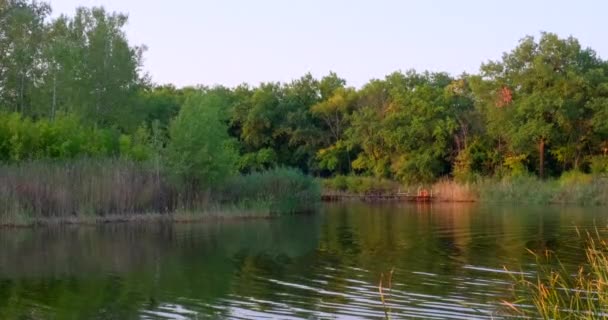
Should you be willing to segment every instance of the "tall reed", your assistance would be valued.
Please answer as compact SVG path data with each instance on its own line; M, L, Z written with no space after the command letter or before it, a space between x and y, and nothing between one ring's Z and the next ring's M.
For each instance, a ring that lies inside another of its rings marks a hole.
M224 203L228 203L250 209L264 210L272 214L277 213L292 213L312 211L316 209L321 196L320 185L313 177L303 174L300 170L289 168L278 168L260 172L256 172L245 175L233 177L227 181L219 191L217 197Z
M590 205L608 205L608 178L601 176L595 176L579 173L567 174L558 179L553 179L543 180L530 176L524 176L499 180L492 179L488 179L477 182L475 186L478 191L480 201L487 202L515 203L538 204L567 204Z
M262 172L230 177L223 183L212 186L188 186L178 185L159 168L143 163L119 159L81 159L63 162L39 161L0 165L0 224L23 225L46 219L70 220L88 217L92 218L150 213L211 213L217 215L243 216L301 212L314 210L320 198L320 187L316 180L295 169L280 168Z
M572 270L564 265L548 251L543 255L534 253L538 267L536 278L532 279L527 278L523 275L514 278L515 284L515 302L504 302L510 311L520 317L527 317L549 319L606 319L608 315L608 244L599 234L596 229L595 234L586 233L586 264L581 266L576 270ZM552 267L551 261L555 262Z
M144 165L116 159L97 160L93 159L82 159L66 162L44 162L40 161L0 166L0 216L8 217L25 216L33 218L55 218L85 215L94 215L101 216L115 214L130 214L150 212L168 212L173 210L175 193L162 176Z

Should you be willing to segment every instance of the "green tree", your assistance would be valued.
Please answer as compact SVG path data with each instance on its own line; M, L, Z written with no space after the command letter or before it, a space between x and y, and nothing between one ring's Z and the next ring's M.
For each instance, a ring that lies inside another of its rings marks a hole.
M479 100L488 116L488 121L494 132L502 132L509 145L511 152L515 154L527 154L538 158L538 173L541 177L545 176L547 148L550 146L553 155L566 166L578 168L593 134L593 102L599 85L603 83L605 71L605 63L600 60L592 50L583 48L575 38L560 39L556 34L543 33L538 42L532 37L525 37L514 50L504 55L501 61L489 63L482 65L480 78L476 87Z
M349 88L339 87L334 89L328 98L312 106L311 111L313 116L323 121L326 132L324 134L325 138L330 140L327 147L322 148L317 151L317 157L321 168L327 169L333 171L341 167L341 172L350 171L351 167L351 162L350 151L347 145L344 141L344 133L349 124L349 120L356 107L357 93L354 88Z
M167 150L167 161L172 172L182 181L190 187L197 188L208 188L218 183L235 172L236 168L237 152L234 145L234 141L229 137L227 124L221 119L219 106L223 103L220 96L213 94L194 93L188 97L176 118L172 121L169 129L170 139Z
M31 2L23 0L2 0L0 4L0 89L0 97L2 105L9 110L32 114L31 101L36 89L36 84L40 79L43 68L43 42L45 34L45 20L50 12L50 7L47 3Z

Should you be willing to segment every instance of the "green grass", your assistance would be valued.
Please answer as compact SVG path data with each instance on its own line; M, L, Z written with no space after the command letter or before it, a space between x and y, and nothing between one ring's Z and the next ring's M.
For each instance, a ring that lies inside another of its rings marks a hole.
M486 202L511 203L538 204L567 204L590 205L608 205L608 178L601 176L596 176L575 172L567 172L558 179L541 180L532 176L523 176L501 179L503 180L488 179L480 181L475 184L479 197L479 201Z
M507 203L530 204L565 204L588 205L608 205L608 177L604 174L588 174L575 171L564 172L561 177L543 180L531 175L521 175L513 177L497 178L480 178L473 182L461 183L448 179L440 180L432 184L426 184L405 186L395 181L371 177L359 176L338 176L331 178L321 179L324 195L351 195L360 196L372 194L387 194L401 192L416 194L418 189L425 188L431 192L439 201L456 202L464 201L473 202Z

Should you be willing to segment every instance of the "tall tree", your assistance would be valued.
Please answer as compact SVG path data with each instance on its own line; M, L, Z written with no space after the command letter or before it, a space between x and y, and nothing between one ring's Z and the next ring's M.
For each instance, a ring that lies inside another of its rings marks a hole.
M23 0L1 0L0 5L0 98L2 104L10 109L31 115L31 98L36 89L36 84L41 75L43 65L42 61L43 43L45 32L45 20L50 12L50 8L48 4L34 1L30 2Z
M136 125L143 119L133 119L137 114L129 111L129 106L134 105L136 94L147 78L140 76L141 58L145 47L134 46L130 45L124 32L124 27L128 20L126 15L114 13L109 14L102 8L79 8L70 23L71 35L79 63L73 66L72 75L79 84L71 102L71 107L86 119L92 119L95 123L104 125L115 124L125 127Z
M171 169L181 181L194 188L208 188L221 181L236 170L237 153L233 140L229 137L227 124L222 120L221 111L222 97L215 93L202 94L194 93L187 98L178 115L172 122L170 126L170 141L167 152L167 158Z
M494 132L502 132L509 145L512 152L536 157L538 161L538 173L541 177L545 176L547 148L561 161L577 169L592 132L590 105L588 104L599 82L590 80L589 75L603 73L603 63L591 49L583 49L575 38L560 39L556 34L543 33L538 43L533 37L525 37L514 50L504 55L501 61L489 63L482 65L480 78L476 87L479 100L489 117L488 122L497 128ZM530 153L531 145L536 145L536 154Z

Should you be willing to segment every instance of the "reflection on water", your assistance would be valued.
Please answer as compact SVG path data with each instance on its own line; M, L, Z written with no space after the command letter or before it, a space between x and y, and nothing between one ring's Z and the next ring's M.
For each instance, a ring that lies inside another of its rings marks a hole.
M325 206L320 214L268 220L255 220L190 224L129 224L12 230L0 230L0 319L148 319L257 318L306 319L329 318L384 318L384 312L377 289L380 274L394 268L393 284L388 303L393 317L471 319L500 318L499 301L509 297L509 275L502 267L527 272L534 270L534 261L526 249L541 252L554 249L565 264L578 265L585 259L574 227L604 226L607 222L600 209L552 207L537 208L507 207L482 207L470 205L394 205L334 204Z

